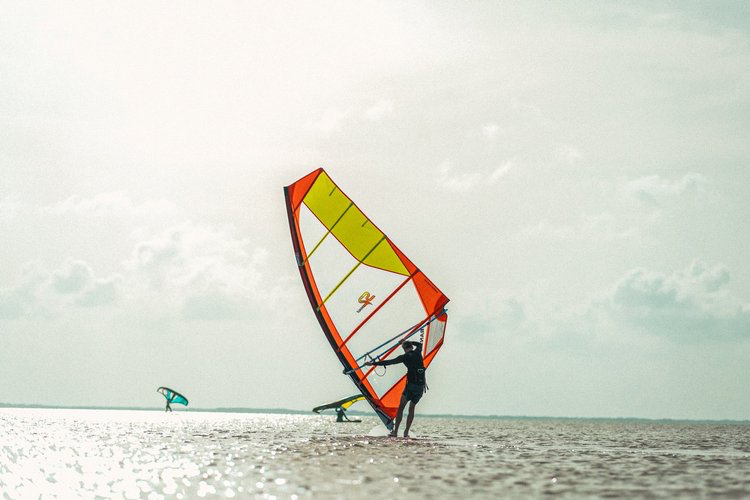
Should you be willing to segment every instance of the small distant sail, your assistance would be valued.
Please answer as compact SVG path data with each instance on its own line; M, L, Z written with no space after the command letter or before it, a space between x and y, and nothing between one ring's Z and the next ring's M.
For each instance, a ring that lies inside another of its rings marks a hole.
M156 391L164 396L168 403L173 404L181 404L186 406L188 405L188 401L186 397L174 390L166 387L159 387Z
M387 427L391 430L406 381L404 370L388 370L365 366L366 362L393 358L400 354L399 347L406 340L420 342L425 367L429 366L442 346L447 322L446 305L449 299L427 277L363 212L333 181L323 169L318 169L284 188L286 205L297 266L314 313L334 353L355 385ZM420 244L428 249L441 247L441 236L424 234L429 238ZM412 193L421 192L422 186L412 186ZM389 193L381 193L380 200L386 202Z
M340 400L313 408L312 412L319 413L324 410L330 409L334 409L340 407L346 410L350 407L357 402L365 399L365 397L361 395L355 395Z

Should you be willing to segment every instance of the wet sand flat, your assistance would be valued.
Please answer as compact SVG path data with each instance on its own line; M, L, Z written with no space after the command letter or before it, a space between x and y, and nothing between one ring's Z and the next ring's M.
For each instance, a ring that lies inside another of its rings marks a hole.
M574 420L418 418L413 429L418 439L395 439L371 435L380 423L375 417L363 417L363 423L340 425L331 417L299 415L103 410L68 410L0 408L0 488L3 498L105 497L116 498L276 497L281 498L382 498L407 495L411 498L454 498L535 497L553 494L569 497L699 497L713 495L735 497L750 496L750 425Z

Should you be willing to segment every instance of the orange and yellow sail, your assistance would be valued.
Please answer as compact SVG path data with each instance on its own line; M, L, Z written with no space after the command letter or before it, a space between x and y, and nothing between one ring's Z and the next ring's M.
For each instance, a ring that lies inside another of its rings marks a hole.
M319 323L334 352L357 387L386 425L390 429L406 380L402 370L392 369L383 374L363 365L367 360L382 359L397 355L398 344L407 338L422 342L425 367L429 365L442 345L447 317L445 309L448 299L338 187L323 169L317 169L284 189L295 256L306 292Z

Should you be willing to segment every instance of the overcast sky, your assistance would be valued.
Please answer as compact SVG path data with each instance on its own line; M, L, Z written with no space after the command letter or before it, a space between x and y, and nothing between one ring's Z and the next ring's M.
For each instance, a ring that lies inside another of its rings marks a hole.
M183 392L196 407L230 406L308 408L355 392L316 323L294 262L282 188L320 166L451 299L445 345L430 369L430 391L418 409L428 413L750 419L750 5L746 2L314 2L0 2L0 402L72 405L162 405L155 388L165 384Z

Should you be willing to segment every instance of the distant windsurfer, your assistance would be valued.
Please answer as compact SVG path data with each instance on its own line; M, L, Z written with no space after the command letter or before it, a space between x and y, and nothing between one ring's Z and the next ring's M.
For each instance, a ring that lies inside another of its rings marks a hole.
M346 416L345 411L342 407L337 407L336 410L337 417L336 421L339 422L349 421L349 418Z
M414 417L415 407L427 389L425 374L425 369L421 352L422 344L417 342L405 341L402 344L405 353L391 360L379 361L370 361L364 365L384 366L402 363L407 367L407 382L404 390L402 394L395 421L394 426L389 435L393 437L397 436L398 430L406 403L409 402L409 412L404 433L404 437L409 437L409 431Z
M181 394L169 388L161 386L156 390L165 398L166 402L165 412L172 412L171 403L180 404L186 406L188 405L188 400Z

